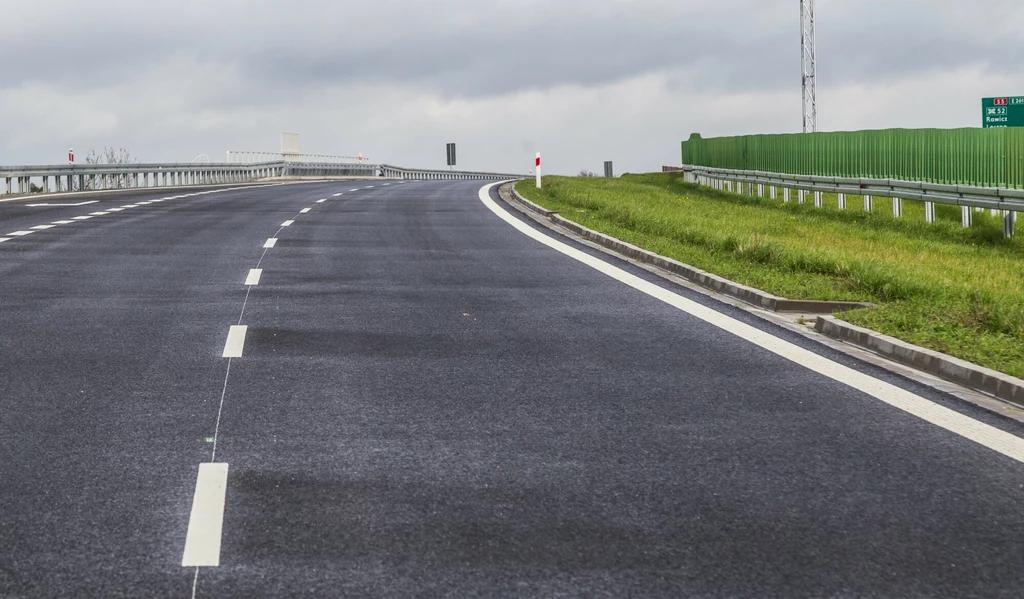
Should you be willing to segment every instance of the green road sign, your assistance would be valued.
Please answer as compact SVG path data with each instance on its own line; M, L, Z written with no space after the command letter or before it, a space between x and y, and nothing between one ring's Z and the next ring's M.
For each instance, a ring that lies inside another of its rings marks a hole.
M994 98L983 98L982 103L982 120L984 128L1015 127L1024 127L1024 97L998 97Z

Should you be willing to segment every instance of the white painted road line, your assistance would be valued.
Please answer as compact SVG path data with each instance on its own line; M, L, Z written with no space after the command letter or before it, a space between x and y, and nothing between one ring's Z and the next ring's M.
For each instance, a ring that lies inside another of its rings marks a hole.
M322 199L320 200L319 200L315 203L320 204L326 202L326 199Z
M63 225L72 224L75 222L71 220L59 220L57 221L53 221L52 224L57 225Z
M52 225L40 225L31 227L32 230L44 230L52 228L56 226L51 224Z
M301 212L299 213L304 214L309 213L311 209L310 208L306 208L299 211Z
M354 192L359 191L359 189L351 189L350 192Z
M979 421L903 389L843 365L707 307L638 277L616 266L579 250L536 230L520 221L497 205L489 196L490 190L501 183L485 185L479 192L479 200L497 216L525 235L620 282L738 337L803 367L851 387L896 408L1020 462L1024 463L1024 439Z
M33 233L33 231L17 231L9 233L8 232L8 236L13 237L20 237L29 235Z
M288 221L284 221L281 225L281 227L288 227L292 225L296 221L292 220L286 220Z
M91 216L100 216L109 214L108 212L102 211L100 212L98 212L90 213Z
M30 207L47 207L70 206L82 206L91 204L98 203L98 200L94 200L92 201L87 201L75 203L50 203L28 204L25 206Z
M271 248L275 247L276 244L278 240L277 238L269 238L263 247L268 249Z
M224 351L222 357L229 358L238 358L242 357L243 349L248 326L242 325L231 326L225 345Z
M76 217L72 217L72 220L78 221L83 220L87 220L95 217L91 216L78 216Z
M131 204L133 205L126 205L122 206L122 208L129 209L133 208L138 207L136 204Z
M332 195L334 196L332 197L340 197L344 194L342 193L337 193Z
M228 464L224 463L200 463L182 560L182 567L219 567L226 494Z
M150 201L141 201L143 202L138 202L137 205L148 205L154 202Z
M246 279L244 284L248 286L253 286L258 285L261 279L262 269L251 269Z
M124 210L124 208L108 208L107 211L110 212L119 212Z
M0 243L7 242L5 241L10 241L10 238L0 238Z

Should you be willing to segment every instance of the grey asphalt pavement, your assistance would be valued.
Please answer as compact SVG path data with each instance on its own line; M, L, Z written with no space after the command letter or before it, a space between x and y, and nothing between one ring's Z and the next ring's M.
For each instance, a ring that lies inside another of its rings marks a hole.
M1019 597L1024 586L1024 465L712 326L543 246L500 220L477 199L480 182L352 182L104 197L96 205L36 208L0 203L0 284L0 597L445 597ZM182 567L199 463L229 464L218 567ZM1020 436L1020 426L761 322L736 309L660 280L656 284L990 425ZM241 358L222 358L229 326L248 326ZM73 218L127 205L137 206L75 222ZM258 286L242 284L253 268L263 269ZM601 255L649 281L652 275ZM152 205L132 203L188 194ZM32 230L63 219L74 223Z

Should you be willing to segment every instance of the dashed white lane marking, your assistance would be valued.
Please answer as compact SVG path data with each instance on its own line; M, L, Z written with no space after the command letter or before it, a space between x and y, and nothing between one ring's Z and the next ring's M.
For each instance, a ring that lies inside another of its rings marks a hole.
M286 220L288 221L284 221L281 225L281 227L288 227L292 225L296 221L292 220Z
M138 202L137 205L148 205L154 202L150 201L141 201L143 202Z
M10 238L0 238L0 243L7 242L5 241L10 241Z
M344 194L342 193L336 193L335 195L334 193L332 197L340 197Z
M354 192L359 191L358 187L357 189L351 189L350 192Z
M32 230L44 230L52 228L53 228L57 225L53 225L51 224L49 225L39 225L31 227Z
M223 521L226 499L226 488L228 469L228 464L224 463L200 463L182 560L182 567L219 567L222 536Z
M266 248L274 248L278 240L277 238L269 238L263 247Z
M105 211L100 211L102 212L98 212L90 213L91 216L100 216L109 214L109 213Z
M131 205L126 205L122 206L122 208L129 209L134 208L139 206L137 204L133 204Z
M367 190L369 189L373 189L375 187L373 186L370 186L363 188Z
M72 220L78 221L91 219L95 217L91 216L78 216L76 217L72 217Z
M479 200L497 216L525 235L597 271L731 334L767 350L798 365L856 389L885 403L1020 462L1024 462L1024 439L974 419L891 384L874 378L800 347L631 274L616 266L583 252L534 229L500 208L489 196L490 189L501 183L485 185L479 192Z
M299 213L304 214L309 213L311 209L309 208L305 208L299 211L301 212Z
M33 233L33 231L17 231L9 233L8 232L8 236L13 237L20 237L29 235Z
M109 208L108 207L107 212L119 212L124 210L124 208Z
M327 201L326 199L321 199L316 202L318 204L319 204L323 203Z
M246 279L244 284L250 286L259 285L261 278L262 273L262 269L251 269Z
M238 358L242 356L246 333L247 333L247 326L242 325L231 326L225 345L223 355L224 358Z
M72 224L75 222L71 220L59 220L57 221L53 221L52 224L57 225L63 225Z

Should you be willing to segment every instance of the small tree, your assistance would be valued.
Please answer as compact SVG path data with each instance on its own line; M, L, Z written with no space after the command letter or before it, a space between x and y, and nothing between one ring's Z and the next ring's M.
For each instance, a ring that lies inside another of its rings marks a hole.
M584 169L579 172L578 176L580 177L591 178L599 176L595 173L591 171Z
M122 148L104 147L103 153L99 154L94 150L90 150L85 157L85 163L91 165L109 165L136 164L137 160L128 149ZM104 189L112 188L119 189L129 187L130 183L127 175L104 175ZM98 188L97 176L90 176L87 181L83 181L84 190L90 190Z

